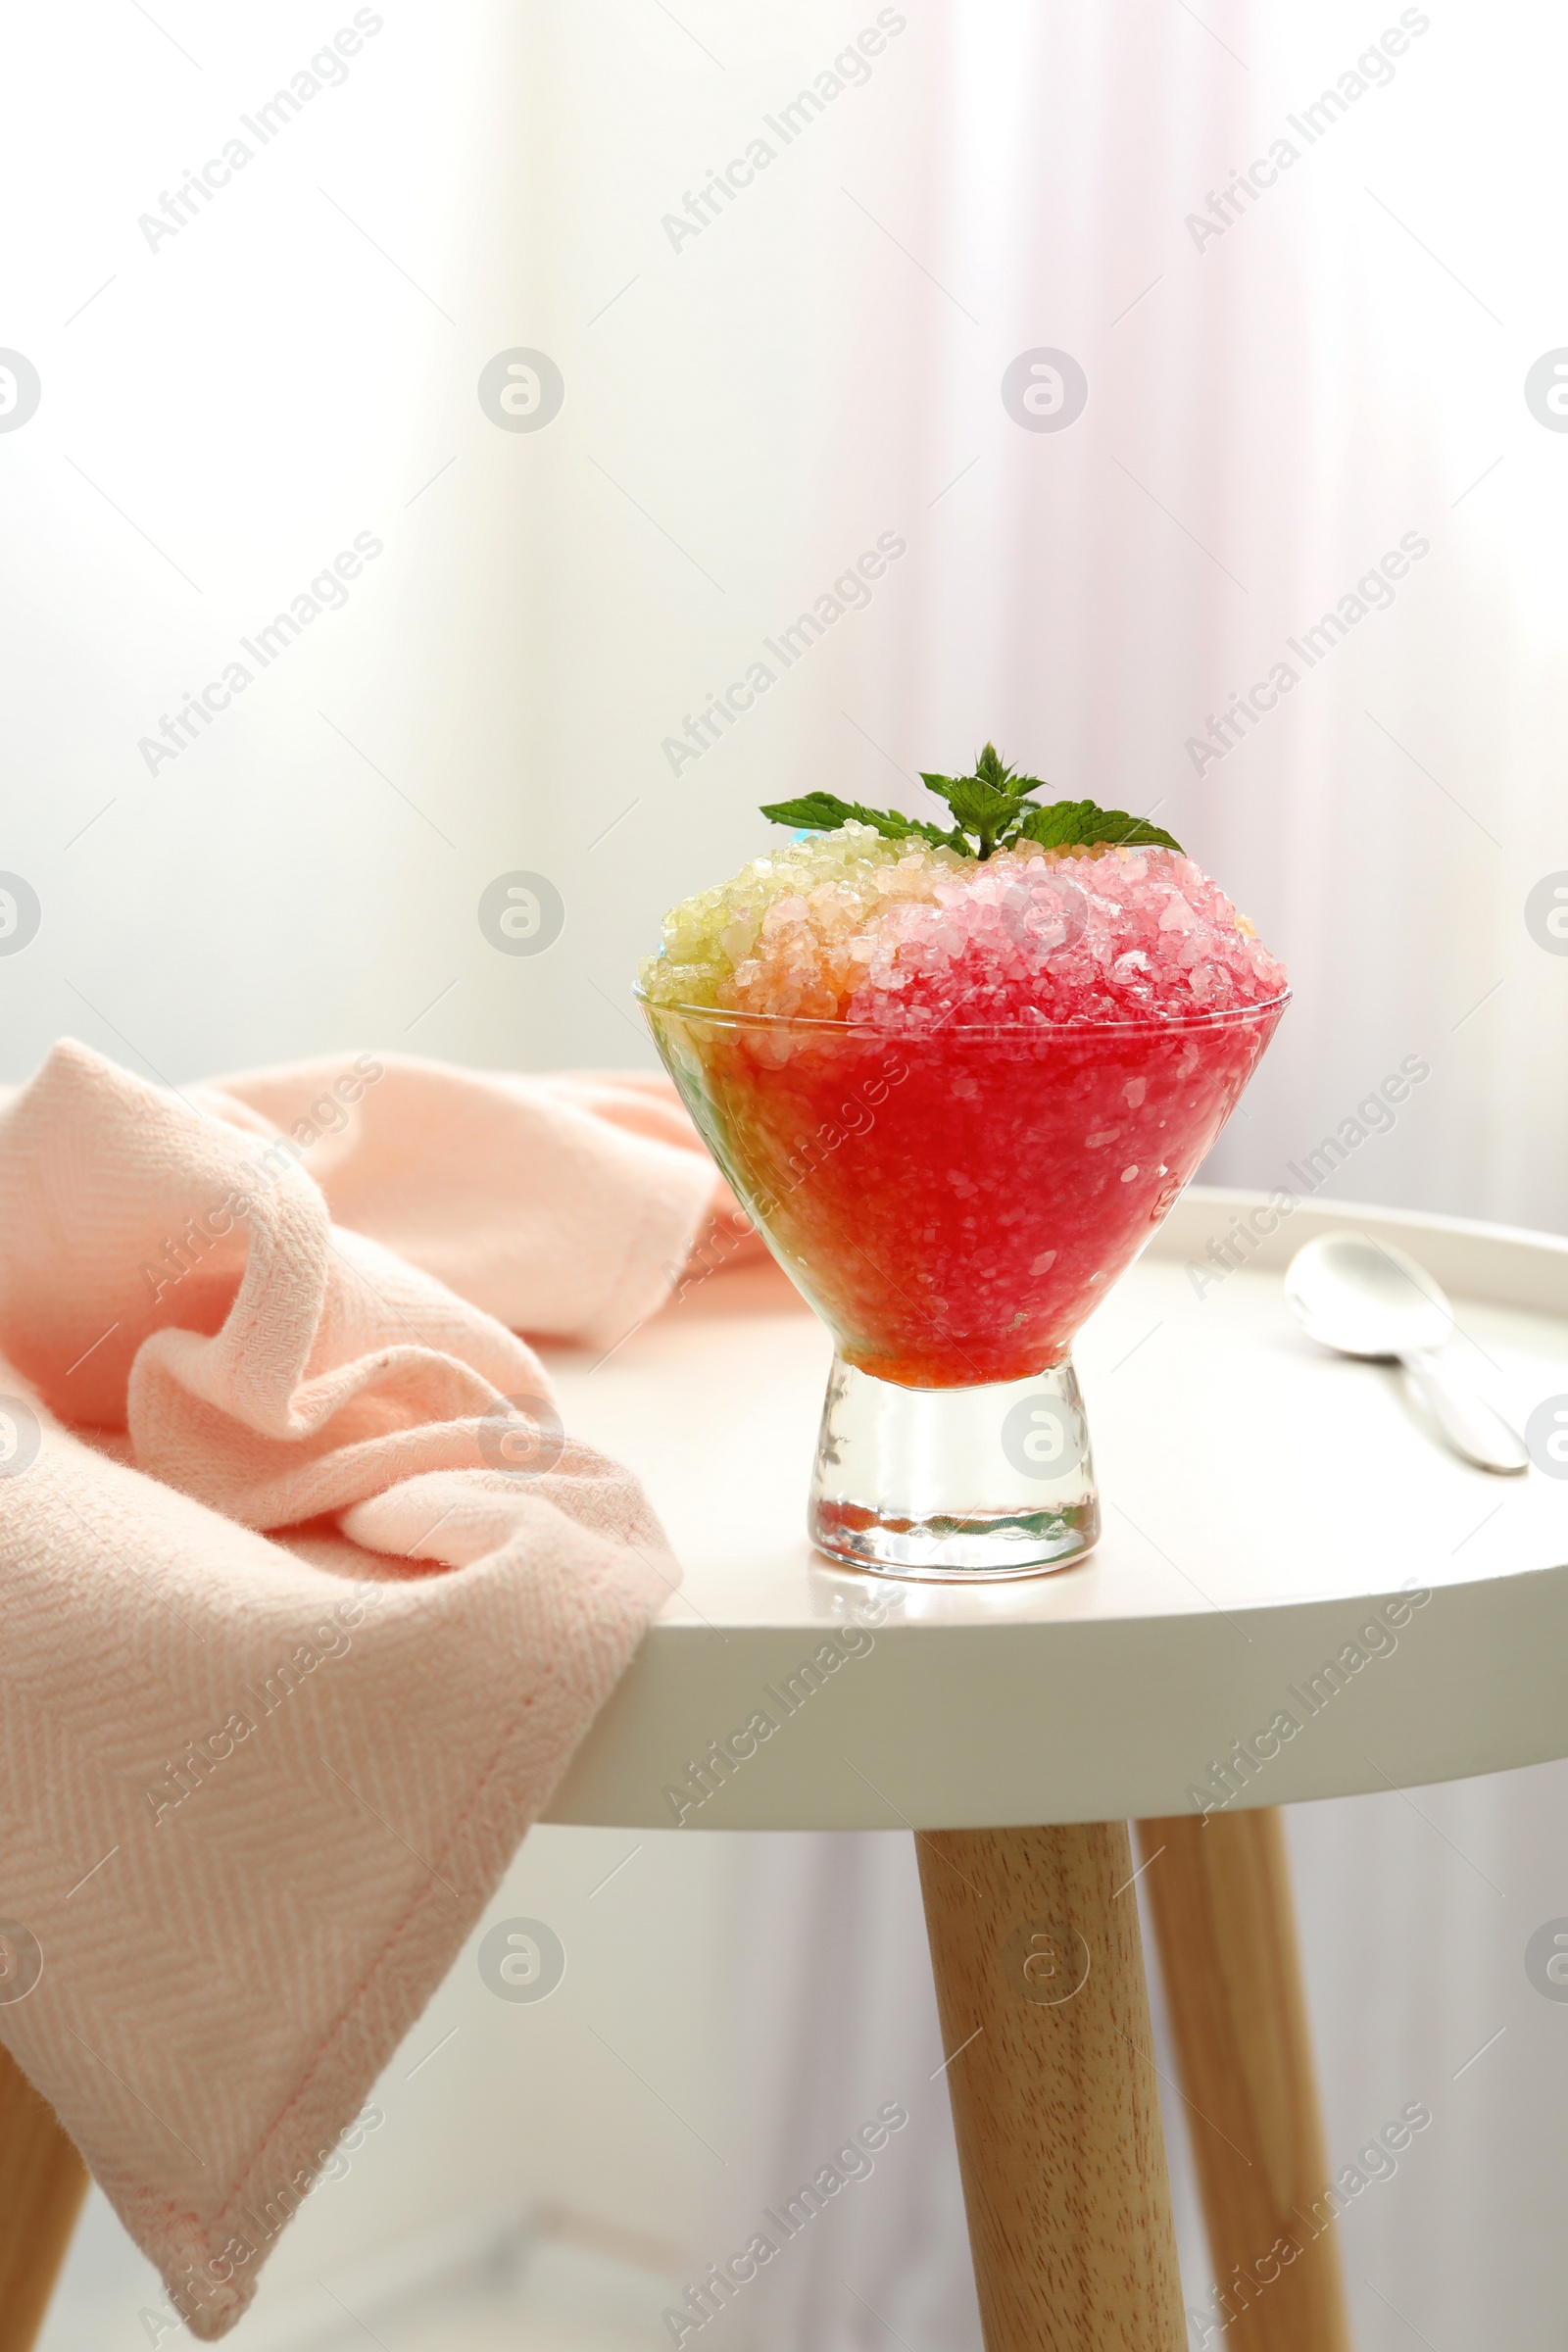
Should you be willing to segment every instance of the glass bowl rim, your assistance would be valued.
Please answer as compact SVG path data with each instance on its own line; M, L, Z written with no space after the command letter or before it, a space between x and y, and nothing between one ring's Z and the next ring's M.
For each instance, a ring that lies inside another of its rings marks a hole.
M668 1004L654 1000L639 981L633 984L631 995L649 1015L661 1014L734 1028L820 1033L900 1049L921 1045L942 1036L981 1039L1176 1034L1240 1025L1283 1013L1295 993L1289 987L1261 1003L1177 1016L1141 1014L1089 1021L1041 1019L980 1024L937 1022L928 1028L887 1030L835 1018L756 1012L722 1006Z

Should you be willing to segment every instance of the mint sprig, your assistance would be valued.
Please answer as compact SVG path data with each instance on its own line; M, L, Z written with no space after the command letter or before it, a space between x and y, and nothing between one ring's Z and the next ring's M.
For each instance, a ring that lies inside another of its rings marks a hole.
M1102 809L1090 800L1039 804L1027 796L1050 789L1041 780L1018 773L987 742L970 775L956 777L921 770L924 786L947 804L956 821L950 830L892 810L873 810L820 790L760 810L770 821L814 831L833 830L852 820L868 825L886 839L917 838L982 860L1023 839L1054 849L1108 845L1181 849L1170 833L1125 811Z

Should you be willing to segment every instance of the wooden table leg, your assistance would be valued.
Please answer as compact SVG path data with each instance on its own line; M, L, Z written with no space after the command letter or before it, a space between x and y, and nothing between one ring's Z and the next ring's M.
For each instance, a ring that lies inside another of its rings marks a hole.
M5 2049L0 2046L0 2352L31 2352L88 2183L86 2167L53 2112Z
M986 2352L1181 2352L1186 2342L1127 1826L1122 1823L920 1834L917 1850Z
M1188 2301L1212 2313L1214 2345L1222 2338L1228 2352L1349 2352L1350 2342L1309 2039L1282 1822L1274 1808L1142 1822L1138 1833L1181 2073L1218 2295Z

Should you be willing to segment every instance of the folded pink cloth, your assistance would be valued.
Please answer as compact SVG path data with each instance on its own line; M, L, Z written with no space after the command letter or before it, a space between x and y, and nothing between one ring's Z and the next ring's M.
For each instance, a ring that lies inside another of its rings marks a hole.
M670 1089L644 1077L508 1078L368 1054L257 1073L176 1096L69 1042L0 1113L0 2037L49 2100L199 2338L221 2335L249 2304L263 2256L437 1984L679 1572L636 1481L561 1430L544 1370L518 1329L608 1348L660 1305L704 1218L730 1205Z

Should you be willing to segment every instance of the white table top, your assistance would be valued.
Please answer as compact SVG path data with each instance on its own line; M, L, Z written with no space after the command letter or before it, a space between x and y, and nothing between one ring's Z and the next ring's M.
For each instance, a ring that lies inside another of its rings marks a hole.
M1254 1751L1233 1770L1234 1805L1272 1803L1484 1773L1568 1753L1568 1478L1489 1476L1446 1451L1397 1368L1328 1357L1300 1334L1283 1301L1281 1274L1294 1250L1320 1232L1354 1226L1393 1241L1427 1264L1455 1300L1461 1364L1520 1425L1535 1403L1568 1390L1568 1241L1339 1203L1302 1203L1242 1267L1198 1293L1187 1266L1260 1197L1195 1187L1082 1332L1074 1351L1089 1413L1105 1528L1084 1565L988 1588L887 1580L837 1567L808 1544L803 1519L831 1342L774 1268L715 1276L602 1362L565 1348L549 1355L567 1427L637 1470L686 1573L561 1787L546 1818L562 1822L676 1827L732 1828L992 1826L1186 1812L1226 1795L1211 1771L1240 1740ZM779 1727L703 1794L687 1768L760 1709ZM779 1694L836 1626L842 1662L788 1714ZM1341 1661L1342 1689L1311 1680L1351 1642L1364 1662ZM1268 1728L1282 1709L1299 1724L1269 1755Z

